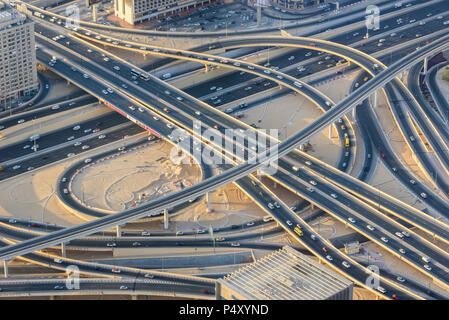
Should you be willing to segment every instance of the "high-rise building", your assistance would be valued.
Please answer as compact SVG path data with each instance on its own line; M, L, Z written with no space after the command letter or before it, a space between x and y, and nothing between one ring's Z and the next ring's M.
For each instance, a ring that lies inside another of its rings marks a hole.
M170 15L197 7L211 2L213 0L114 0L114 5L115 15L119 18L133 25L135 24L165 16Z
M38 84L36 64L36 60L34 30L34 23L23 14L0 2L0 106L4 107L13 101L18 99L20 95L25 95L37 88Z

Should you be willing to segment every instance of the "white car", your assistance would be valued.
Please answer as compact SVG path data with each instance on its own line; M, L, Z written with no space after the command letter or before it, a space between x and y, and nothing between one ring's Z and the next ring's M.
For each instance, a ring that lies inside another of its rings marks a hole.
M315 185L317 185L316 181L312 180L310 181L309 181L311 185L317 186Z
M375 229L374 227L368 224L366 227L368 227L366 228L372 231L376 230Z
M402 254L405 254L407 252L402 248L401 247L398 251Z
M88 145L83 145L82 148L82 150L86 150L90 148L90 146Z
M350 221L351 223L355 223L356 221L354 218L350 217L346 219L348 219L348 221Z
M76 131L80 129L80 126L78 125L72 128L74 129L72 130Z
M433 269L427 264L426 263L423 267L427 270L430 271Z
M388 243L389 240L385 237L381 237L381 240L386 243Z
M99 136L98 139L103 139L107 136L103 134Z
M73 145L76 147L81 145L82 143L78 141L79 142L77 142Z
M427 199L427 194L423 192L423 193L420 194L421 197L425 199L426 197Z
M14 165L16 166L13 166L13 170L16 170L20 168L22 166L18 165Z
M386 290L382 287L380 286L376 288L379 292L384 293L386 293Z
M342 264L345 268L350 268L350 264L346 261L343 261Z
M402 239L404 236L401 232L396 232L395 235Z
M327 254L326 259L330 260L328 261L333 261L333 260L332 256L328 255Z
M335 199L337 198L337 195L335 193L331 193L330 196Z
M292 226L292 222L289 220L287 220L286 223L287 225Z
M84 160L84 161L86 164L91 162L93 160L89 158L87 159Z

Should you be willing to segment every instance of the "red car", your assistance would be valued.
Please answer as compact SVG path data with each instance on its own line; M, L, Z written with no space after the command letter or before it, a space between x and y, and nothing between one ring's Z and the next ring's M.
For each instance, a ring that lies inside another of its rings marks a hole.
M217 130L219 129L219 126L217 125L212 126Z
M40 227L40 225L36 223L32 223L31 226L32 227Z
M322 249L324 252L328 252L328 249L325 247L324 247Z
M393 294L392 297L393 298L396 300L399 300L398 296L395 294Z
M381 156L384 160L385 157L385 154L383 153L382 152Z
M365 46L366 44L365 43L361 43L361 46Z

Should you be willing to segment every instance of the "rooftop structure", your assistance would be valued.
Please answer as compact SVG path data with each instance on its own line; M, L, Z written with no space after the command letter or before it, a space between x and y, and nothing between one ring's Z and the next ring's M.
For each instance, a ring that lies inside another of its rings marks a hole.
M284 246L283 248L259 260L240 269L224 278L217 281L217 299L238 300L340 300L352 300L353 292L353 283L347 279L321 265L317 262L288 246Z
M160 17L167 16L200 6L211 2L211 0L114 0L114 12L117 17L133 25L139 23L149 20L156 19Z

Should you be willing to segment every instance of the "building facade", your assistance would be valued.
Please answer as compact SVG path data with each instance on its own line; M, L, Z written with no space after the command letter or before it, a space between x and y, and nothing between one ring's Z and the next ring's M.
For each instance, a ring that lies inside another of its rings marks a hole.
M114 8L115 16L133 25L150 20L156 19L165 16L167 16L194 8L212 2L212 0L114 0Z
M11 101L17 100L20 96L25 95L38 87L35 47L34 28L34 23L28 19L24 14L18 12L10 7L0 3L0 106L5 109Z

